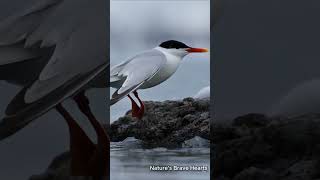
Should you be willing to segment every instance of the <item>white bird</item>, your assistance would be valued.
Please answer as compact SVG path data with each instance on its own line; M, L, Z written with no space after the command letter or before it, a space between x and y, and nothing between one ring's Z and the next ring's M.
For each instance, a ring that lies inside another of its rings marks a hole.
M208 52L208 50L203 48L192 48L181 42L173 40L169 40L162 43L157 47L148 51L139 54L133 57L122 63L111 68L110 75L110 86L117 89L112 95L111 106L126 96L130 98L132 105L132 116L141 119L144 113L144 105L138 95L137 90L140 89L145 89L153 87L163 82L173 75L176 71L180 64L183 58L190 53L195 53ZM139 100L140 108L137 104L129 94L133 92L134 96Z
M0 123L0 139L3 139L15 133L41 115L55 107L63 116L68 124L70 132L71 170L73 175L91 175L106 174L108 168L99 168L107 164L109 148L107 135L100 124L95 118L90 109L89 102L83 93L89 88L101 88L109 86L106 71L108 65L107 56L108 50L107 45L108 41L107 30L108 25L107 12L108 3L104 0L31 0L27 2L20 0L22 2L8 1L0 7L0 11L13 6L21 6L17 12L5 17L0 17L0 79L24 87L7 107L6 116ZM59 104L69 97L73 98L82 112L86 115L95 129L98 137L98 146L95 146L66 110Z

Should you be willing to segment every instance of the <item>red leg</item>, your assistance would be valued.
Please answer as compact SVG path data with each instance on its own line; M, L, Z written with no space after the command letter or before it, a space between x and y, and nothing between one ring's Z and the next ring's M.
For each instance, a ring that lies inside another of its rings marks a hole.
M130 95L127 95L131 101L132 109L132 117L138 117L139 115L140 108Z
M91 110L89 105L89 101L85 95L84 92L80 92L74 99L78 105L79 109L85 114L94 128L96 132L98 140L98 142L97 147L95 152L92 156L90 162L88 162L92 172L96 175L102 175L104 176L109 174L109 152L110 140L108 135L103 127L100 123L101 122L97 121Z
M137 91L134 91L133 93L138 100L140 104L140 109L138 113L138 116L136 116L140 119L142 119L143 116L145 111L145 107L144 104L139 97Z
M71 172L70 172L72 176L77 176L82 175L80 176L90 175L90 174L87 170L87 162L89 162L91 155L95 150L95 146L94 144L89 138L86 134L71 116L61 104L56 105L56 110L63 116L67 123L69 128L70 136L70 146L71 160L71 164L70 166Z

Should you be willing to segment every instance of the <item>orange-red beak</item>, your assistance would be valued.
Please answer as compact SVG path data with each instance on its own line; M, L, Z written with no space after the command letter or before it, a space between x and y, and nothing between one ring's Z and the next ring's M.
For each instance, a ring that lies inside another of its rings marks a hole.
M208 52L208 49L202 48L189 48L185 51L188 51L190 53L201 53Z

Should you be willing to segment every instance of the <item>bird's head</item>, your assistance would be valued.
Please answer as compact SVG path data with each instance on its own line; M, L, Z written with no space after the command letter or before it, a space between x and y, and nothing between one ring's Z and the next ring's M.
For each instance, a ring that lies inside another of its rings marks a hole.
M159 47L164 49L167 52L174 55L178 56L183 57L191 53L201 53L208 52L208 50L204 48L197 48L191 47L181 42L173 40L168 40L170 41L166 41L160 44Z

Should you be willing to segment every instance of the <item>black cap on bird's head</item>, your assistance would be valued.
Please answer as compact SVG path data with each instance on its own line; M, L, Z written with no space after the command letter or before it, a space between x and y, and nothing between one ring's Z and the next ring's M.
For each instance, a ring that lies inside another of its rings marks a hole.
M169 41L162 42L159 46L163 48L170 49L177 49L184 48L188 48L190 47L185 44L181 42L174 40L167 40Z
M169 40L167 41L166 41L160 44L159 46L166 49L183 49L188 52L190 53L195 52L208 52L208 50L203 48L194 48L190 47L187 45L181 42L174 40Z

